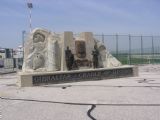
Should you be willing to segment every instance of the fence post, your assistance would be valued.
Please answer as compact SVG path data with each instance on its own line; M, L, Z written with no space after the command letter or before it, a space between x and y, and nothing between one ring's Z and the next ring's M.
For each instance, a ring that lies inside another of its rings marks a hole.
M131 66L131 35L130 34L128 35L129 39L129 63Z
M104 45L104 34L102 32L102 42Z
M119 54L118 48L119 50L118 46L119 47L118 43L119 45L118 38L118 34L116 34L116 56L118 60Z
M143 57L144 54L143 49L143 36L141 34L141 63L144 64Z
M155 37L151 36L152 40L152 63L154 63L154 38Z

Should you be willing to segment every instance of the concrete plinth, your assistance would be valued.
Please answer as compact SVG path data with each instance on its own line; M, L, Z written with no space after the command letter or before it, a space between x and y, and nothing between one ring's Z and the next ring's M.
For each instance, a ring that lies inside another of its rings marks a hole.
M18 82L17 82L20 87L25 87L41 85L48 84L54 84L68 82L72 82L94 80L112 79L113 78L127 77L138 76L138 67L134 66L123 66L119 67L111 68L107 69L105 68L93 69L81 70L67 71L51 72L47 72L25 73L19 73L19 78Z

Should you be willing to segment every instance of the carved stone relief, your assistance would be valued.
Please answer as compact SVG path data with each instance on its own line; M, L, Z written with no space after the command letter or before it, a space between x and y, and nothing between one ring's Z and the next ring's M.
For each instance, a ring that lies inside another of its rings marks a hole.
M86 56L86 48L85 41L75 41L76 50L76 54L78 58L85 58Z

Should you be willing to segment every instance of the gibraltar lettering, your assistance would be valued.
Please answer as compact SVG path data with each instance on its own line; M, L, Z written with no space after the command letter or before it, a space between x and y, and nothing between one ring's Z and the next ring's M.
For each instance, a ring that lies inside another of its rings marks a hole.
M132 68L127 68L129 69L117 69L107 70L91 71L88 72L84 71L86 72L72 73L53 74L47 75L37 75L32 77L33 86L34 85L44 84L53 83L59 83L64 82L77 81L92 80L96 80L103 79L120 77L123 76L121 77L128 75L126 76L131 76L133 75L133 71Z

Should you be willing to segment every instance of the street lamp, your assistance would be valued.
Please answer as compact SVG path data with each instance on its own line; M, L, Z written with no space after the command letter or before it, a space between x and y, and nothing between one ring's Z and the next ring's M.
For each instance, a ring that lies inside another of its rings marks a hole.
M27 5L30 12L29 18L30 28L30 34L32 30L32 26L31 21L32 23L31 17L32 19L31 12L32 7L33 9L33 4L30 2L28 2Z

